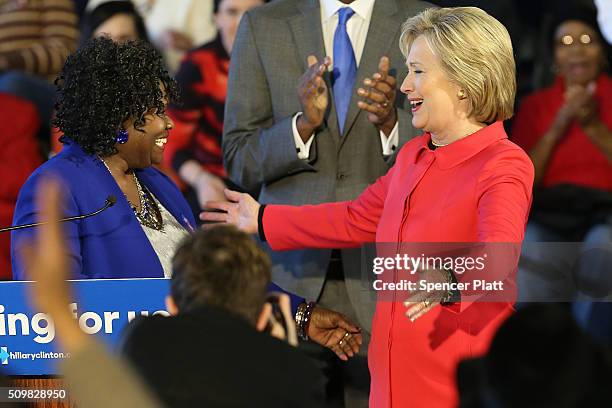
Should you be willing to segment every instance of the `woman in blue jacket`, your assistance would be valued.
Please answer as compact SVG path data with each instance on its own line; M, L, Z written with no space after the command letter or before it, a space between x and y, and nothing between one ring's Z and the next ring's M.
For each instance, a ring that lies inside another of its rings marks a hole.
M15 210L14 225L34 222L37 212L33 195L38 180L45 176L53 176L60 179L65 188L65 215L88 214L103 206L107 197L112 195L118 200L113 207L93 217L65 223L74 279L105 278L158 278L170 276L172 255L177 244L185 237L195 224L192 214L180 192L171 180L152 165L161 163L164 147L173 124L164 111L168 102L177 96L176 85L165 70L156 51L144 43L117 44L106 37L93 41L68 58L58 80L57 116L54 123L64 135L59 140L65 145L61 152L37 169L22 187ZM26 279L23 266L13 250L13 273L16 280ZM13 244L34 231L26 230L12 233Z

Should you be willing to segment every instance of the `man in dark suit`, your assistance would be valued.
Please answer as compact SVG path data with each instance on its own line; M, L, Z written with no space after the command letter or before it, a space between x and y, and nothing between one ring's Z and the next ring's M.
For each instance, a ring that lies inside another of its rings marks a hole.
M167 406L176 407L200 406L208 407L316 407L322 404L322 382L317 371L308 358L295 348L265 332L270 324L272 309L266 302L266 290L270 280L270 262L267 256L249 236L231 227L219 227L212 230L200 230L188 238L177 251L173 261L173 276L167 306L173 317L153 316L134 321L128 326L121 349L123 353L159 397ZM286 306L287 338L296 342L288 299L280 304Z
M279 0L245 13L239 27L231 58L223 138L224 159L230 179L248 191L258 193L261 204L285 204L300 205L353 199L390 168L401 145L417 134L411 125L408 104L404 95L396 91L396 76L406 68L398 46L401 24L427 6L423 2L402 0ZM371 278L371 271L363 270L360 251L301 250L272 253L274 279L280 286L348 316L369 332L375 297L364 278ZM367 406L368 375L365 356L347 362L353 367L341 366L347 376L355 379L356 386L344 393L347 407ZM312 350L324 359L326 350ZM337 362L330 354L327 362L333 366ZM327 367L326 371L334 371L339 367Z

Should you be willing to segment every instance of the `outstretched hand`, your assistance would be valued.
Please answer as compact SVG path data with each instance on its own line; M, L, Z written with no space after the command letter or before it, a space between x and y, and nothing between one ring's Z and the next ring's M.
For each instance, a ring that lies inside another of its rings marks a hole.
M247 233L254 234L258 232L258 215L260 204L248 194L225 189L224 192L227 201L209 201L204 206L204 211L200 215L201 220L209 222L230 224Z
M342 360L346 361L351 357L358 353L359 349L363 342L360 328L356 326L344 315L316 305L312 312L308 328L308 336L312 341L330 349Z

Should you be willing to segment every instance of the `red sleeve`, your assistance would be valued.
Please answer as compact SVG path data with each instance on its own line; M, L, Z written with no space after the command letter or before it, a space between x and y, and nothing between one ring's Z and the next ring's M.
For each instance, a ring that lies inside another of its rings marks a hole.
M391 168L388 173L380 178L353 201L300 206L272 205L266 206L263 218L263 225L267 241L274 250L285 250L303 248L340 248L353 247L366 242L374 242L378 223L382 213L389 186L395 169Z
M468 274L454 274L459 282L472 282L476 280L483 280L487 282L503 281L503 290L471 289L461 292L461 302L446 306L447 309L455 313L466 313L469 309L475 312L488 309L470 308L476 302L493 302L514 303L516 299L515 273L531 203L534 174L533 166L527 155L515 146L511 146L506 150L501 152L485 166L481 174L477 188L478 197L477 216L478 242L485 245L468 245L467 250L471 258L484 258L485 269L473 270ZM478 316L477 321L486 321L486 317Z
M539 113L539 105L534 94L525 98L520 107L515 117L512 127L511 140L522 148L527 152L531 150L539 139L542 137L544 132L540 128L541 116Z
M531 203L534 174L534 167L528 156L522 150L512 147L506 151L502 152L483 169L478 185L479 200L477 209L478 221L478 242L519 242L523 240L525 228Z

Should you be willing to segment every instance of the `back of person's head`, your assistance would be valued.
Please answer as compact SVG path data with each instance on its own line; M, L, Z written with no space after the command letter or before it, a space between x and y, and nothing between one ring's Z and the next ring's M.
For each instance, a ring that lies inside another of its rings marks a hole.
M216 306L242 317L255 324L266 298L266 290L271 278L271 264L268 256L251 237L232 226L218 226L213 228L199 230L187 238L179 247L173 259L173 275L171 283L171 296L180 313L188 312L202 306Z
M483 393L499 407L557 407L612 406L612 396L609 392L609 386L612 382L612 364L609 351L594 343L576 324L568 305L554 304L538 304L523 308L504 323L493 340L488 354L484 359L482 377L486 391Z
M81 41L84 43L92 38L105 33L115 40L120 42L131 40L138 40L149 41L144 21L136 9L131 1L127 0L121 1L105 1L92 8L88 8L82 20L81 29ZM112 22L114 18L117 22ZM121 19L125 17L128 19Z

